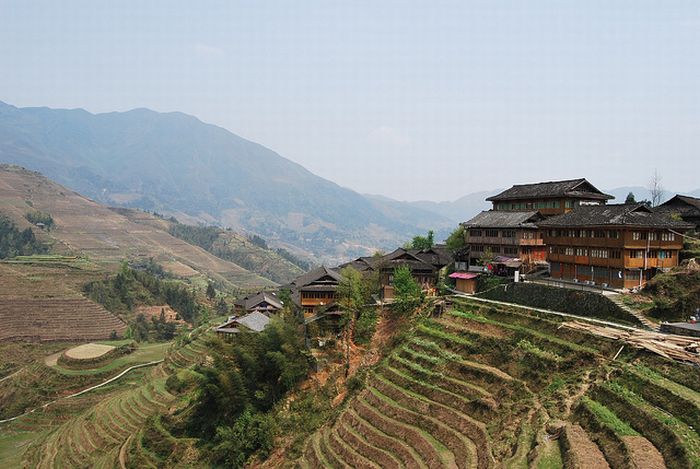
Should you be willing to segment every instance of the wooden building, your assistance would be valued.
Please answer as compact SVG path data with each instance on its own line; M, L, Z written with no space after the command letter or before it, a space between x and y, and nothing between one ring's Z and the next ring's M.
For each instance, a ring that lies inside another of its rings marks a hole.
M238 315L242 315L256 311L261 312L269 316L277 312L283 308L283 303L274 292L259 292L255 294L250 295L238 300L234 304L234 312Z
M542 231L547 249L547 256L552 277L616 288L637 288L642 286L660 270L666 270L678 265L678 255L683 246L683 233L693 228L691 224L673 219L667 215L653 210L643 204L621 204L600 206L581 206L571 212L541 221L538 225Z
M680 195L675 195L674 197L654 209L656 211L668 214L669 215L678 215L682 220L695 225L696 231L700 226L700 198Z
M538 211L545 217L566 213L579 206L594 205L604 205L609 200L615 197L601 192L584 178L568 180L544 182L528 184L517 185L485 200L492 202L494 211Z
M482 212L467 222L463 223L465 235L465 243L469 248L469 271L483 271L483 258L499 258L504 259L512 265L514 261L520 262L526 271L546 262L546 251L542 234L536 223L545 218L537 211L524 211L516 212L491 210Z
M287 286L291 291L291 296L296 305L301 308L305 316L311 316L322 310L328 309L330 305L335 303L337 296L337 287L342 277L339 273L324 266L321 266L311 271L296 278L291 284Z
M404 266L409 268L413 277L425 293L430 296L436 294L437 274L440 269L427 259L423 259L419 257L420 250L407 250L403 248L399 248L391 253L376 259L374 263L374 269L379 272L380 284L380 297L384 300L390 300L394 298L393 275L396 268Z
M479 274L471 272L455 272L449 275L449 277L455 280L455 290L464 293L471 294L476 293L477 289L478 280Z
M223 324L215 329L217 334L223 336L229 336L243 332L249 332L258 333L263 331L270 321L270 316L258 311L254 311L241 317L232 316Z

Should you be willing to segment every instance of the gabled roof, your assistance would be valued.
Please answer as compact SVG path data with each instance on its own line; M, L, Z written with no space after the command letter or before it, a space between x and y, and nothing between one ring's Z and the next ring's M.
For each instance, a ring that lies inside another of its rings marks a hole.
M298 277L292 281L292 286L296 288L300 288L320 281L324 283L338 283L343 277L337 272L324 266L322 266L305 273ZM325 281L322 279L328 279Z
M270 323L270 318L266 315L257 311L252 312L239 318L235 318L231 319L216 329L218 332L232 333L236 333L240 332L240 326L242 326L246 329L255 332L261 332Z
M624 226L688 230L694 226L685 222L673 220L670 216L664 213L654 211L644 204L613 204L611 205L589 206L581 206L565 214L552 217L537 223L541 227L576 227L599 226Z
M441 268L449 264L454 261L454 256L450 249L445 244L437 244L432 247L415 253L416 256L425 262L431 263L437 268Z
M412 271L416 270L427 271L433 271L435 268L431 262L427 262L413 253L421 252L417 250L407 250L403 248L399 248L394 251L380 258L377 258L374 264L375 268L379 268L384 270L391 269L404 265L409 267Z
M544 218L538 211L518 212L489 210L482 212L470 220L462 224L467 228L482 228L486 229L490 228L533 229L537 228L536 223Z
M700 215L700 198L690 197L692 196L676 195L654 209L658 211L671 212L675 212L681 215L693 215L697 216Z
M508 189L496 195L485 199L489 201L528 199L555 198L561 197L578 198L601 200L608 200L615 197L602 192L595 187L584 178L568 180L543 182L527 184L515 185Z
M238 319L237 323L255 332L260 332L270 323L270 318L266 315L260 312L254 311Z
M240 306L246 310L251 310L255 308L262 303L265 302L277 309L282 309L283 305L281 301L274 293L268 292L260 292L255 294L248 296L240 300L236 301L236 305Z

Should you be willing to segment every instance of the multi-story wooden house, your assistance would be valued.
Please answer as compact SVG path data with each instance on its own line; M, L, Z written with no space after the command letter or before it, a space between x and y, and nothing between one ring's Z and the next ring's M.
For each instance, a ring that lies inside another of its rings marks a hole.
M674 219L665 214L654 211L643 204L618 205L582 206L568 213L550 218L537 223L542 232L547 249L547 259L550 265L550 277L597 284L614 288L636 288L644 285L658 271L678 266L678 255L683 246L683 233L692 228L691 224Z
M696 228L700 227L700 198L680 195L675 195L674 197L654 209L656 211L669 214L670 215L676 215L686 222L694 224Z
M546 263L546 251L543 237L536 223L545 218L537 211L527 211L515 212L490 210L482 212L470 220L463 223L465 235L465 243L469 248L469 270L483 270L484 259L490 259L492 263L495 258L505 259L511 266L524 265L527 271L539 263Z
M494 211L532 211L536 210L546 217L566 213L579 206L592 205L603 205L614 197L600 191L584 178L569 180L517 185L485 200L492 202Z
M315 314L321 310L326 310L334 304L337 298L337 288L342 276L337 272L324 266L321 266L311 271L296 278L291 284L285 287L290 288L292 298L296 305L302 309L303 313L307 316Z
M380 288L380 297L385 300L389 300L394 298L394 291L393 280L394 270L399 267L404 266L409 268L413 277L421 287L421 289L429 295L434 295L437 281L437 275L439 270L438 266L434 265L430 259L423 259L417 256L421 252L417 250L408 250L399 248L393 252L375 260L374 269L379 272Z

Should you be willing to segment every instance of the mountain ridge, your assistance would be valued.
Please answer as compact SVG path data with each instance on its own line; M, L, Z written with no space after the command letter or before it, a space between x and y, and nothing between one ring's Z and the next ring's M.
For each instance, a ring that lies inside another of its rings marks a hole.
M345 259L402 243L429 226L437 230L450 228L452 222L439 214L428 216L405 203L397 213L395 204L389 207L313 174L302 166L257 143L245 139L221 127L205 123L195 117L182 113L161 113L143 108L128 111L93 114L82 109L19 108L6 104L0 107L0 160L37 170L54 180L102 203L168 213L182 212L198 220L259 234L274 243L293 245L328 262Z

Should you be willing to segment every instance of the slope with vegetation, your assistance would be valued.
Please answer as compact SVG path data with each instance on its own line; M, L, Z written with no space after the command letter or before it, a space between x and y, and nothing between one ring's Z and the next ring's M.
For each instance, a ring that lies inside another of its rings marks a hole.
M168 233L168 226L160 227L155 224L137 223L125 216L84 197L53 182L40 174L9 165L0 165L0 214L12 221L20 232L32 227L37 240L53 253L67 255L83 255L96 262L104 269L115 271L124 259L135 260L154 259L175 275L197 281L203 281L210 278L231 289L255 289L276 284L232 262L221 259ZM52 223L50 230L38 228L29 222L27 215L39 212L51 217Z
M342 412L309 439L299 465L303 467L456 467L460 468L519 467L688 467L700 467L696 417L700 407L700 371L633 350L623 350L614 361L620 344L562 327L558 319L548 319L504 308L485 307L475 302L459 300L451 311L441 317L419 318L397 347L367 375L365 388L345 402Z

